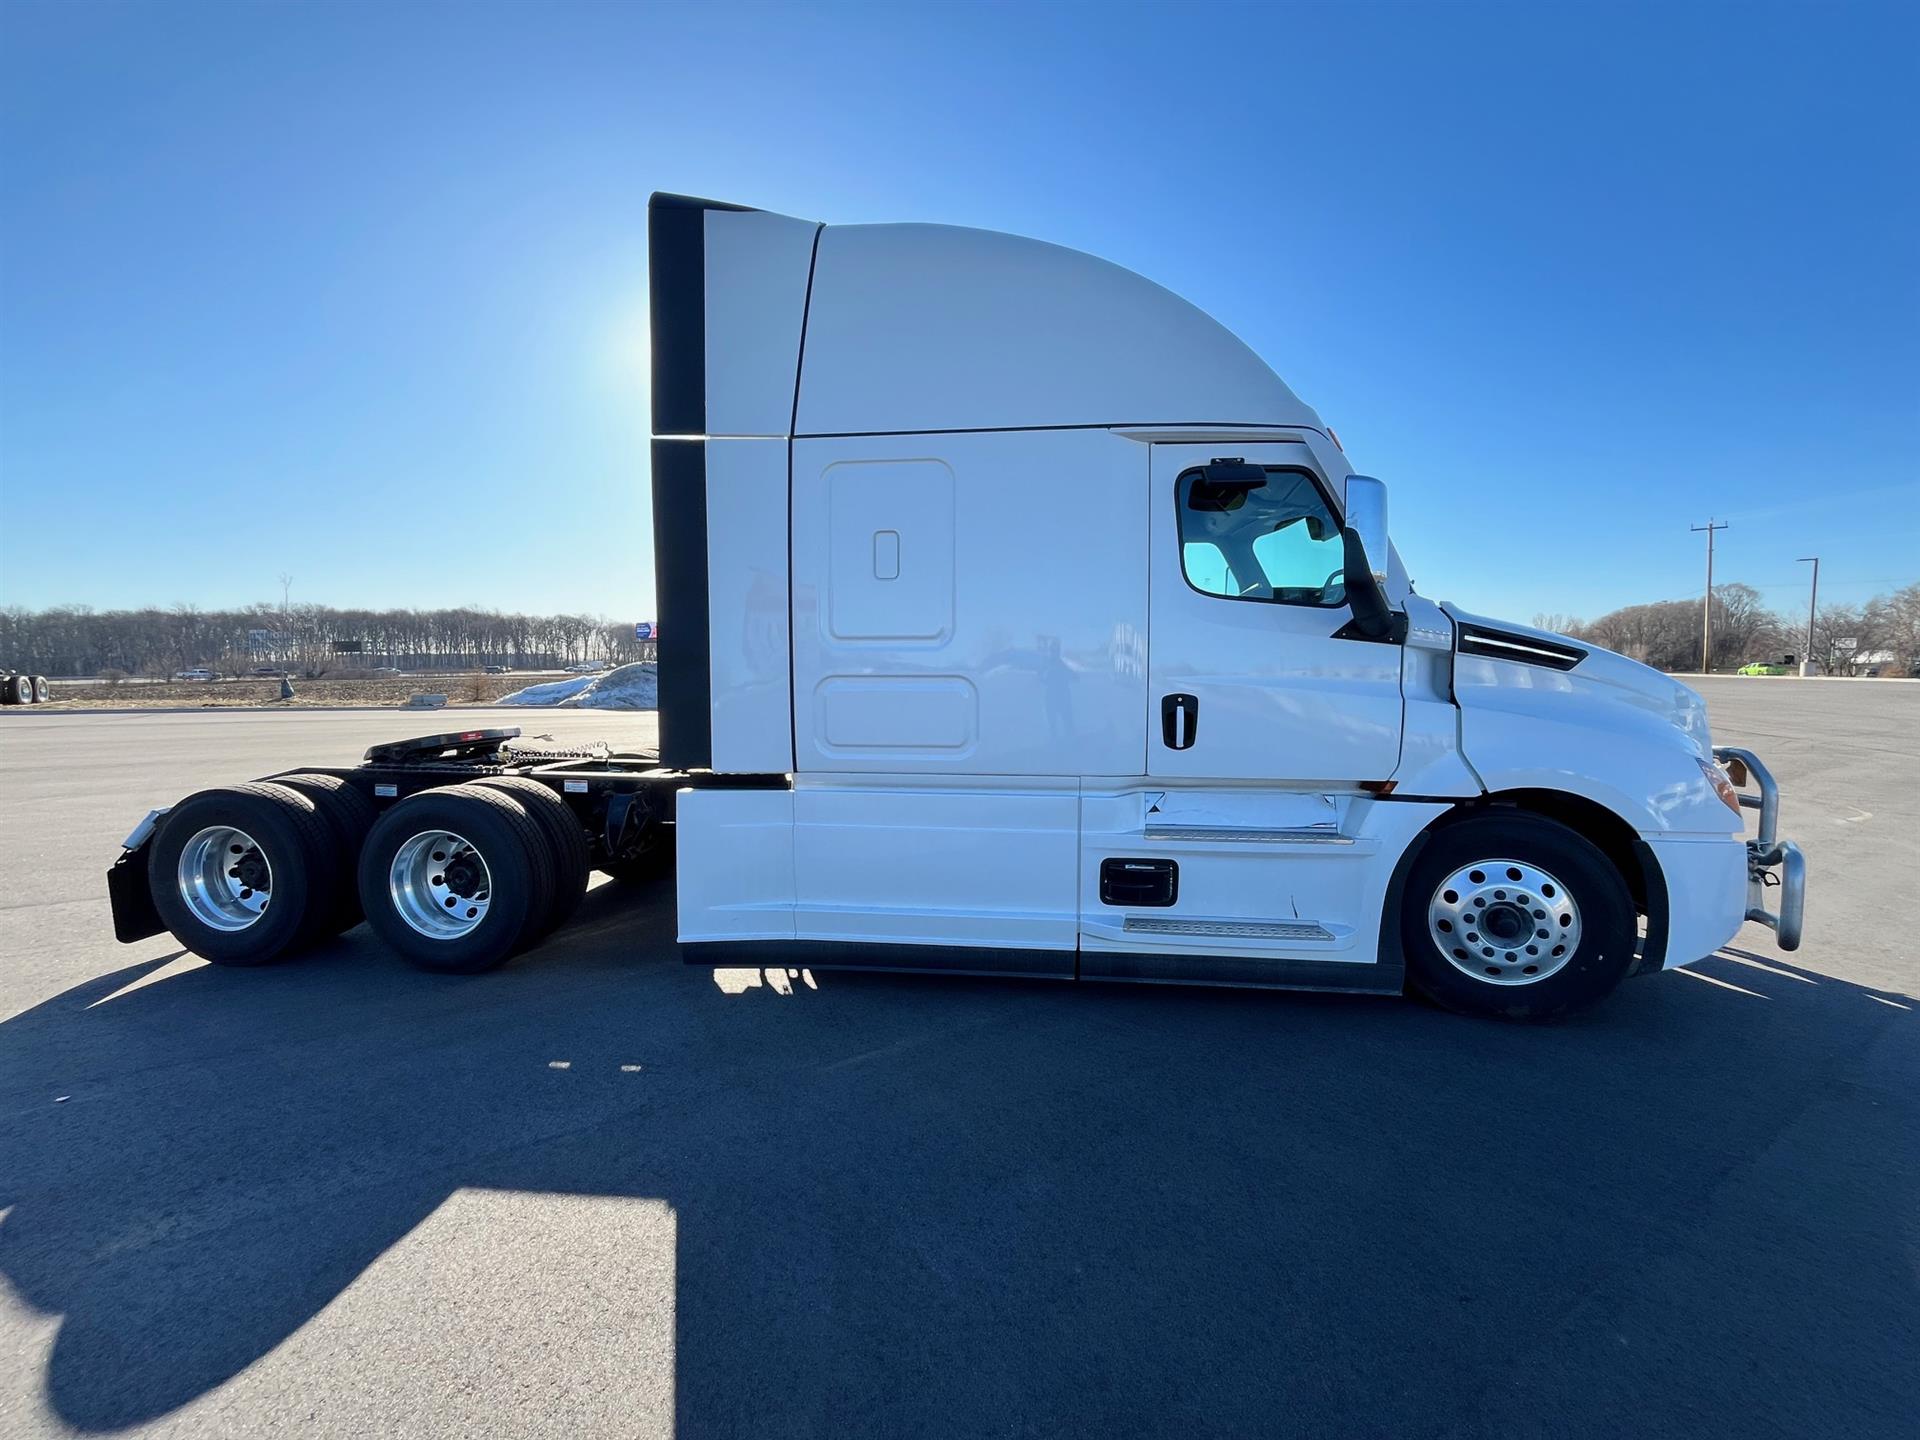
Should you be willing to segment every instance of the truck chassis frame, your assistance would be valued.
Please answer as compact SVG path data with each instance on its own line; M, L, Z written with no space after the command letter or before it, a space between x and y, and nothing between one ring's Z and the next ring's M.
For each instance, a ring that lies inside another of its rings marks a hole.
M594 868L605 869L665 841L672 825L676 792L689 784L766 783L759 777L699 775L663 767L654 753L615 751L603 746L513 746L523 733L517 726L428 735L370 747L359 766L303 766L259 777L266 784L291 776L331 776L352 787L380 812L420 792L488 778L521 777L546 786L564 802L582 826ZM162 933L167 929L155 906L147 864L147 848L173 807L151 810L123 842L123 851L107 873L116 939L126 944Z

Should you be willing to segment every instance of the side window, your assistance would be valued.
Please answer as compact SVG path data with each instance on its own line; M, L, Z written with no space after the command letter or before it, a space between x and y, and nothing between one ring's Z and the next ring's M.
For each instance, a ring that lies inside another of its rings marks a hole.
M1176 501L1183 570L1189 585L1203 593L1227 598L1323 607L1344 605L1344 544L1330 508L1311 475L1299 470L1245 466L1245 476L1213 481L1200 467L1181 473L1176 482Z
M1224 595L1237 595L1239 587L1219 546L1210 541L1188 541L1183 543L1183 565L1189 581L1197 588L1209 594Z

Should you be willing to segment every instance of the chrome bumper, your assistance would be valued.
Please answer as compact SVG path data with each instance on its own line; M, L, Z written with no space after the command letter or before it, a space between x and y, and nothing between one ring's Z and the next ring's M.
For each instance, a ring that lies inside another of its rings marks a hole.
M1804 916L1805 860L1797 844L1777 837L1779 790L1770 772L1752 751L1743 748L1718 746L1713 749L1714 758L1726 768L1739 794L1741 806L1760 811L1757 837L1748 840L1748 893L1746 918L1774 929L1780 949L1793 952L1801 943ZM1778 912L1766 908L1767 891L1778 888ZM1745 789L1749 779L1757 789L1757 794Z

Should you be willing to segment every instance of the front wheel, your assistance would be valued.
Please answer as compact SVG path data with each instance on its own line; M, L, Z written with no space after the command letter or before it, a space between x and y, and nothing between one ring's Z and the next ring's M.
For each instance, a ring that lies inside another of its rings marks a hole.
M1536 1021L1558 1018L1594 1004L1610 992L1632 965L1637 935L1636 911L1624 878L1603 853L1576 832L1543 817L1518 812L1472 816L1438 830L1414 865L1404 892L1402 941L1410 984L1423 995L1448 1009L1508 1019Z

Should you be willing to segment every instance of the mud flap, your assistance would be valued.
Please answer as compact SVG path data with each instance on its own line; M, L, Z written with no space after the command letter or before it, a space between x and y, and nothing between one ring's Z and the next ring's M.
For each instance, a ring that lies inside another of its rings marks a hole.
M107 879L116 939L122 943L130 943L164 933L165 929L153 901L147 866L146 846L124 851L107 872Z

